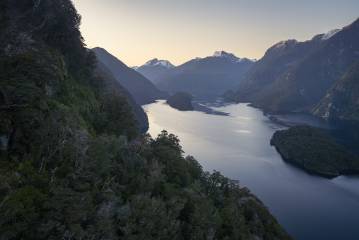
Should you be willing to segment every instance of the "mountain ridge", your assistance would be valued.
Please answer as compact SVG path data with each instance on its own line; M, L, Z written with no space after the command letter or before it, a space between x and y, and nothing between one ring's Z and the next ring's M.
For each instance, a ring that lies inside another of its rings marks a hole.
M326 35L320 34L315 36L310 40L303 42L299 42L295 40L289 40L280 42L269 48L263 58L255 63L245 79L239 84L239 88L234 92L227 92L227 98L236 101L252 102L254 105L271 112L305 111L309 112L311 108L321 100L330 88L359 56L359 19L339 31L332 32L325 40L321 39Z
M146 78L129 67L121 61L106 50L102 48L98 47L93 49L98 59L110 70L112 74L131 95L135 99L137 103L141 105L151 103L158 99L166 98L167 94L161 91L156 87Z
M203 58L198 58L192 59L180 65L173 68L160 71L157 69L148 70L140 67L136 70L146 76L154 82L158 88L171 93L180 92L187 92L197 98L212 99L219 97L226 90L235 86L250 68L254 61L246 58L237 58L234 54L223 51L216 51L213 55Z

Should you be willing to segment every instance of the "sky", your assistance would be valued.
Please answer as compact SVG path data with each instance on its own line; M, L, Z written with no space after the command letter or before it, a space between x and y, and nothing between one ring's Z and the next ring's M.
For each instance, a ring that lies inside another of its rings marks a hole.
M177 65L181 64L196 57L203 57L212 55L214 51L223 50L233 53L237 56L255 59L260 59L268 48L281 40L294 39L302 41L310 39L316 34L323 33L336 28L341 28L351 23L359 17L359 0L74 0L75 5L82 18L81 30L88 47L102 47L109 51L129 66L138 66L153 58L166 59Z

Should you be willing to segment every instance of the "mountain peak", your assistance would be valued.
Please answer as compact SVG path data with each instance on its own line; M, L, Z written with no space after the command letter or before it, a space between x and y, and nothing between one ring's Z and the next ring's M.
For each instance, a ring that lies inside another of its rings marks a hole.
M156 58L155 58L151 60L150 60L144 64L146 65L144 66L162 66L166 68L170 68L169 69L174 67L175 66L168 61L166 60L160 60Z
M229 59L233 61L238 61L241 59L237 57L234 54L230 53L227 52L222 50L223 51L216 51L212 56L212 57L216 57L225 58Z
M238 59L234 54L230 53L227 52L222 50L223 51L215 51L213 55L213 57L234 57Z
M334 29L322 35L321 39L323 40L327 40L334 36L336 34L342 30L339 29Z
M253 59L243 58L239 58L233 54L222 50L223 51L216 51L212 56L212 57L221 58L225 58L230 60L234 62L240 63L245 62L254 62L257 60Z
M285 48L285 47L294 45L298 43L298 41L294 39L290 39L290 40L281 41L274 45L272 48L279 49Z

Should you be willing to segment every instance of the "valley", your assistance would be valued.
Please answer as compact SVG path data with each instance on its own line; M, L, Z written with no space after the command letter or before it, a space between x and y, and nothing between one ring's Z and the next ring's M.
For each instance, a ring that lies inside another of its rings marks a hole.
M311 17L292 22L292 15L284 20L284 10L279 13L269 5L262 9L273 18L253 19L243 26L237 15L245 15L254 9L261 10L264 2L251 9L241 1L233 1L228 5L218 1L193 1L185 6L182 1L113 1L55 0L5 0L0 2L0 240L85 240L90 239L127 240L238 240L359 240L359 101L359 21L356 11L346 19L347 10L340 20L323 18L321 27L315 25ZM340 10L326 3L318 7ZM329 26L337 27L325 33L318 33ZM300 38L277 41L285 36ZM301 5L303 1L290 3Z
M316 240L320 239L333 240L341 239L356 240L359 236L357 225L359 218L359 177L353 176L342 176L332 179L327 179L320 176L311 175L296 167L283 161L274 147L270 146L270 140L275 131L286 129L287 127L272 121L259 110L243 104L235 104L213 107L214 110L229 113L229 116L212 115L199 112L184 112L173 109L161 101L143 107L149 117L150 128L149 133L155 137L162 129L166 129L180 137L185 152L196 157L206 170L211 171L215 169L248 187L259 197L294 239L303 240ZM311 119L301 118L300 123L313 124L317 126L318 122Z

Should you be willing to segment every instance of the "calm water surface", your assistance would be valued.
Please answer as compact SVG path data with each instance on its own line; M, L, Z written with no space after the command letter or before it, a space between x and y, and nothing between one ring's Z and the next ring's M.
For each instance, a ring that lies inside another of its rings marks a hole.
M260 110L250 107L245 104L230 105L214 108L218 111L229 113L229 116L210 115L199 112L182 112L171 108L162 101L144 106L149 118L150 126L149 133L154 137L164 129L179 136L182 145L186 154L193 155L207 171L218 170L226 176L240 181L241 185L247 187L262 200L272 213L294 238L300 240L335 240L359 240L359 177L341 177L331 180L310 175L282 161L281 157L269 143L272 135L275 131L284 127L269 120Z

